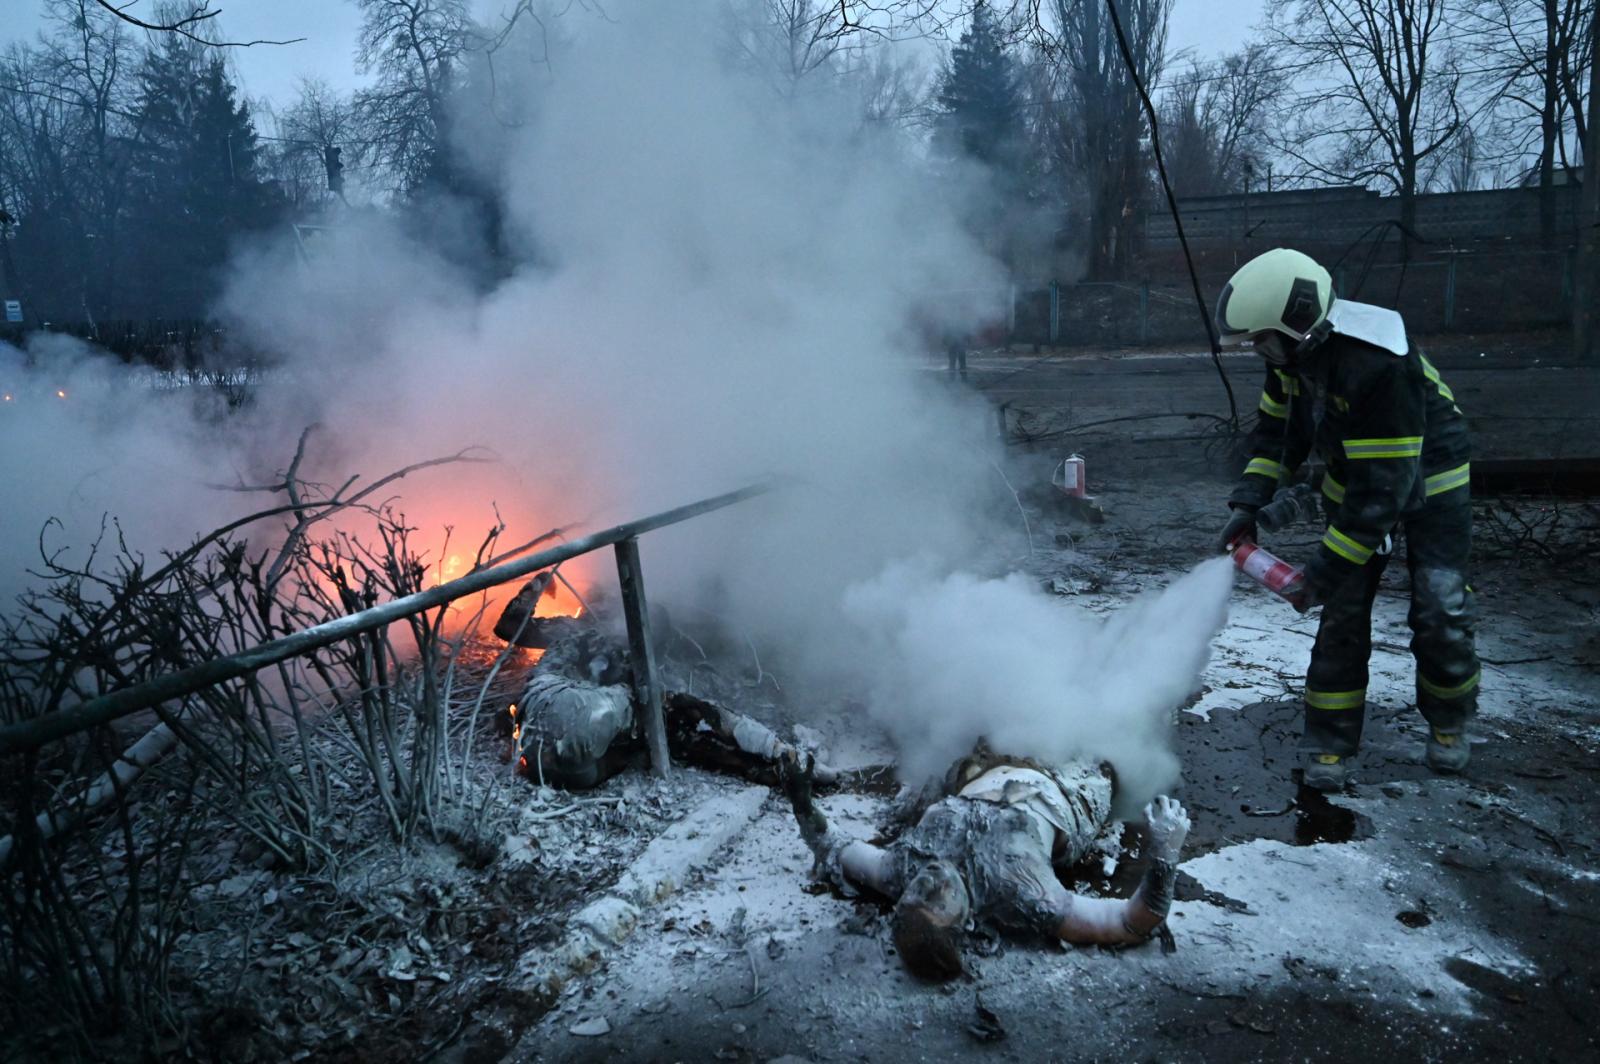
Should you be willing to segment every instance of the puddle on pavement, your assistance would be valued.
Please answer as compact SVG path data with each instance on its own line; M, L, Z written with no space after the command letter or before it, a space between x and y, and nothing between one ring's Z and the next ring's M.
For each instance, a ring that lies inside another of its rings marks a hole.
M1333 803L1323 792L1301 785L1297 791L1293 844L1303 846L1324 843L1343 843L1371 837L1374 831L1369 819L1347 808Z

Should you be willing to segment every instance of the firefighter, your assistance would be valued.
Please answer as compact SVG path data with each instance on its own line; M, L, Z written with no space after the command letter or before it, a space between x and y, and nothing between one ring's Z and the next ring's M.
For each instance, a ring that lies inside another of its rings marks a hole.
M1467 574L1471 533L1468 427L1450 389L1419 348L1410 343L1398 312L1335 297L1329 272L1301 252L1279 248L1255 257L1236 272L1220 296L1216 316L1224 344L1250 343L1266 362L1265 384L1244 472L1228 503L1232 512L1219 543L1221 550L1256 532L1254 513L1286 485L1314 448L1327 468L1321 485L1327 527L1293 603L1301 613L1319 604L1323 611L1305 683L1305 785L1337 791L1346 781L1348 760L1358 749L1365 713L1373 602L1395 537L1403 531L1411 583L1410 614L1418 706L1430 726L1425 760L1436 773L1460 773L1469 761L1467 726L1475 712L1481 671L1474 647L1474 601Z

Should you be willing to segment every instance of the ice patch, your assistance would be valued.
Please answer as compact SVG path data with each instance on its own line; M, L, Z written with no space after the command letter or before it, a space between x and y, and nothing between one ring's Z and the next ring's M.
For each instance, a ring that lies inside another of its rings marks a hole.
M1186 861L1181 868L1211 890L1246 903L1254 915L1234 914L1202 902L1177 903L1172 927L1196 946L1188 952L1210 982L1230 981L1223 959L1234 962L1232 978L1245 993L1265 978L1277 978L1295 958L1336 975L1343 993L1364 992L1420 1010L1469 1015L1474 1013L1474 992L1447 974L1445 962L1461 957L1512 977L1532 970L1526 959L1485 931L1470 907L1439 895L1439 881L1410 883L1417 873L1387 859L1377 844L1365 843L1295 847L1273 840L1256 840ZM1425 928L1410 930L1395 919L1421 894L1432 899L1432 922Z

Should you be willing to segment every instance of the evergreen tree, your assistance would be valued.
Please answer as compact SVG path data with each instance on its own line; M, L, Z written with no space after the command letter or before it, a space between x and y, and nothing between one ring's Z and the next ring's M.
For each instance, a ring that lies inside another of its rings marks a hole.
M1013 174L1018 168L1023 140L1022 96L1017 66L986 3L975 5L971 22L954 48L938 87L937 99L941 114L939 132L943 149L952 156L963 156L982 163L1001 175Z
M1018 63L1009 52L1001 28L988 5L980 2L974 7L971 22L955 46L937 87L936 100L940 114L935 129L935 148L949 159L973 161L986 169L989 179L988 194L969 198L962 208L967 226L988 250L1016 273L1028 271L1042 225L1030 193L1033 176L1026 145L1024 96ZM963 195L971 191L963 182Z
M136 165L129 205L129 227L137 237L126 245L130 250L128 297L137 304L128 311L138 317L187 317L203 315L217 290L222 270L236 241L269 226L281 218L279 198L258 176L258 141L248 106L240 100L221 58L181 38L169 37L147 55L141 74L140 118L145 130Z

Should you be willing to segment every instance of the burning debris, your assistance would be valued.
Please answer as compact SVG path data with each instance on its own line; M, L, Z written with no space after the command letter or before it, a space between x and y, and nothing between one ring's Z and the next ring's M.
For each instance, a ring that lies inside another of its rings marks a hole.
M564 634L579 630L574 623L586 613L585 599L560 574L557 568L536 575L521 588L503 610L493 629L495 637L515 646L535 650L544 650ZM560 612L558 591L564 587L579 604L569 612Z

